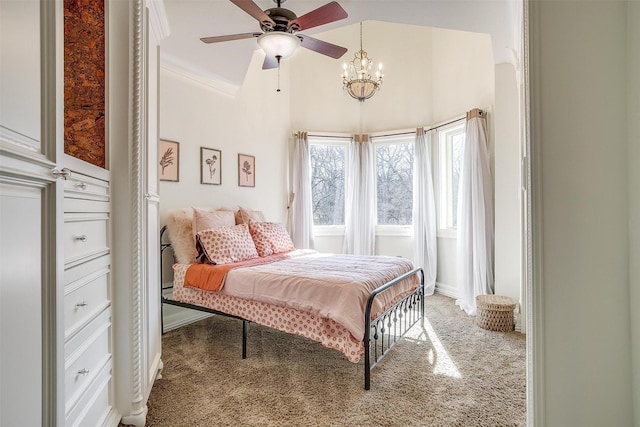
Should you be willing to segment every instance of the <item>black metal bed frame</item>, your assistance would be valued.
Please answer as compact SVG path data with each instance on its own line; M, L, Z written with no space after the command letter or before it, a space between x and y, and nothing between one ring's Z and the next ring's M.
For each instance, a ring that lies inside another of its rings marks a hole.
M422 268L415 268L410 271L373 290L369 296L365 307L364 320L365 325L363 342L365 354L364 359L364 389L369 391L371 382L371 371L419 320L424 327L424 273ZM164 286L162 281L163 273L163 257L165 250L172 249L171 243L162 243L167 226L163 226L160 231L160 282L161 290L160 294L161 322L162 333L164 333L163 304L167 304L214 314L237 319L242 321L242 360L247 358L247 326L250 321L238 316L232 315L202 306L183 302L164 297L163 291L174 288L172 286ZM415 290L397 302L375 318L371 320L371 311L375 297L405 279L419 273L420 283Z

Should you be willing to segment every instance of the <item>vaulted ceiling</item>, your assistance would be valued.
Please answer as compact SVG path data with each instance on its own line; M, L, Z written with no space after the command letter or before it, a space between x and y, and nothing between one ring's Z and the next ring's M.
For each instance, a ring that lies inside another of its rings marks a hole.
M217 36L260 31L259 22L228 0L163 0L171 34L161 42L161 56L163 63L179 68L199 77L216 81L236 87L242 85L253 51L258 48L255 38L208 44L201 42L200 37ZM323 32L343 26L369 20L373 20L484 33L491 35L495 63L512 62L517 61L520 55L521 2L512 0L337 0L349 15L345 19L302 32L321 40ZM281 6L301 16L327 3L330 0L289 0ZM277 6L273 0L254 0L258 7L264 10ZM393 26L398 31L402 31L402 26Z

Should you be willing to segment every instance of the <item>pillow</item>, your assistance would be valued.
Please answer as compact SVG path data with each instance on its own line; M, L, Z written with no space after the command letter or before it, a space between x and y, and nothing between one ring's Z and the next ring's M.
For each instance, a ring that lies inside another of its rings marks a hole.
M262 211L254 211L246 209L240 206L237 212L236 210L235 216L236 224L247 224L251 221L264 222L265 218Z
M190 264L194 262L197 255L195 239L192 229L192 221L193 211L190 207L184 209L169 211L166 224L168 235L172 245L175 258L178 263L183 264Z
M257 250L258 254L262 257L274 254L290 251L295 249L292 241L288 233L282 224L269 222L259 222L251 221L249 224L249 229Z
M199 244L210 263L215 264L228 264L247 260L257 258L258 254L247 224L241 224L230 226L221 226L201 231L197 233L196 238Z
M200 231L220 226L230 226L235 225L235 219L233 211L227 210L206 210L193 207L193 212L192 227L194 235Z

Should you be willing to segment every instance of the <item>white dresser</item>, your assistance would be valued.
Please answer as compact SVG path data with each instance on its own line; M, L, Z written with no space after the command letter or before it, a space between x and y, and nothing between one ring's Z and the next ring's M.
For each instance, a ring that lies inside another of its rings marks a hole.
M114 394L112 375L113 366L112 305L110 233L110 204L109 171L67 156L64 162L71 171L71 176L64 182L64 225L63 229L64 253L64 378L65 426L91 426L112 425Z

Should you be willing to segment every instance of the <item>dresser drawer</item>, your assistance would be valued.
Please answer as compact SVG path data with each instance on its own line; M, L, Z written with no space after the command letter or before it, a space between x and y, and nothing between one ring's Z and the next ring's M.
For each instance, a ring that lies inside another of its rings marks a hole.
M110 203L107 201L100 201L83 199L79 198L65 197L64 202L64 211L68 213L88 213L109 212L110 208Z
M74 405L67 406L66 410L65 425L69 427L97 427L103 425L113 406L112 362L110 359L91 382L85 392L81 394Z
M64 186L65 196L68 197L82 198L96 200L109 200L109 186L108 182L97 179L72 171L70 177L64 181Z
M109 249L108 222L109 218L107 214L77 214L65 213L64 235L64 245L65 267L71 266L97 255L108 253Z
M111 259L110 253L102 256L91 259L78 265L64 270L63 280L65 287L79 281L83 278L99 270L110 269Z
M65 287L64 306L65 341L72 336L88 321L109 306L110 302L109 285L109 278L110 274L109 269L105 268L92 273Z
M72 408L82 396L89 386L96 378L101 369L110 362L111 358L109 346L110 324L102 324L98 328L80 347L75 350L65 362L65 391L66 413Z

